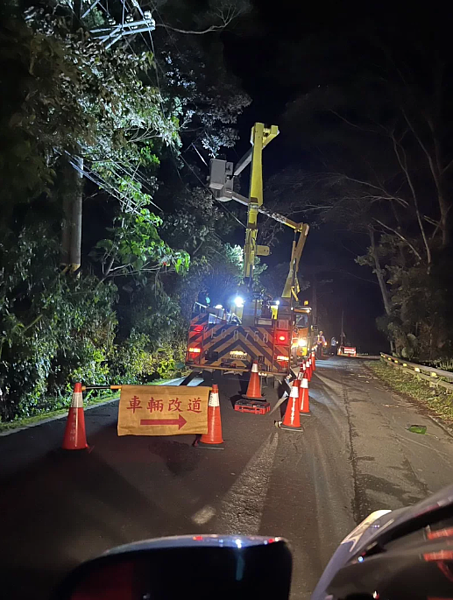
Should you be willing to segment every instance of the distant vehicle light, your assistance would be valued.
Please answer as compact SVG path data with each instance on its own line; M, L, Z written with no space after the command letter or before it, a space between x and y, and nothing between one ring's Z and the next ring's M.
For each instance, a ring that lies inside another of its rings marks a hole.
M342 354L345 355L350 356L354 356L354 358L357 354L357 351L355 347L342 347Z
M234 301L235 306L238 308L242 308L244 305L244 300L242 297L238 296L237 296Z

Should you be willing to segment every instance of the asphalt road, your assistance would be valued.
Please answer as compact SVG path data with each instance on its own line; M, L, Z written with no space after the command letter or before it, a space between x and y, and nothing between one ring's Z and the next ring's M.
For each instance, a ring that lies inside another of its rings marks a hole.
M221 379L220 388L225 451L193 449L193 437L116 437L117 402L85 412L91 452L62 454L56 451L62 440L64 420L51 422L0 438L0 548L1 596L10 599L44 599L60 576L77 564L113 546L149 537L190 533L220 533L278 535L289 539L294 555L292 598L307 599L328 559L341 539L372 510L408 505L453 482L453 438L416 405L386 390L358 360L335 358L319 362L311 386L311 416L304 418L304 432L286 432L273 427L280 411L261 416L233 412L231 400L240 392L239 379ZM415 424L427 425L427 435L411 434L406 427ZM273 407L277 402L277 393L271 387L264 390Z

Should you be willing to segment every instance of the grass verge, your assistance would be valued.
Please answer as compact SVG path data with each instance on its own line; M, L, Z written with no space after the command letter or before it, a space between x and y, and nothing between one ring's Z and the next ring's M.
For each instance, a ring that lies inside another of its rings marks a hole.
M396 391L405 394L431 410L435 415L451 428L453 425L453 394L450 394L441 387L431 387L429 383L411 374L407 373L396 367L388 364L382 361L369 361L365 364L372 372Z
M8 422L0 422L0 433L16 429L38 424L42 421L65 415L67 414L70 401L68 398L68 407L50 411L47 411L38 415L18 419ZM84 406L87 407L101 404L119 397L118 392L108 392L100 396L84 399Z

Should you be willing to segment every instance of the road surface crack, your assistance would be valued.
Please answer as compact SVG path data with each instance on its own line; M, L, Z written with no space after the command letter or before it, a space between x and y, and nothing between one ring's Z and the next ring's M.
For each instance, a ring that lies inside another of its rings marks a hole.
M344 377L342 373L341 377L342 395L348 422L348 430L350 451L349 458L351 465L353 477L353 487L352 512L354 520L358 525L369 513L368 503L366 497L363 493L359 484L358 465L358 459L354 449L353 441L354 433L354 429L351 418L348 393L347 388L344 383Z

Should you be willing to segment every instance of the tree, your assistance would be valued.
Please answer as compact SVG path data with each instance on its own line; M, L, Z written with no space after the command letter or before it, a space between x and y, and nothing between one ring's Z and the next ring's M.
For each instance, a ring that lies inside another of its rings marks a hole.
M188 29L182 26L178 27L172 25L173 19L169 22L165 21L156 23L156 27L163 27L168 30L186 35L205 35L214 32L222 31L232 24L239 16L250 10L250 3L246 0L210 0L207 10L201 12L193 11L193 7L189 7L187 3L180 0L161 0L155 3L154 8L157 14L161 16L160 10L166 18L167 12L173 15L181 22L194 21L197 26L197 29Z
M149 275L163 270L167 272L172 269L177 273L182 273L188 270L190 259L186 251L175 251L159 237L157 228L162 224L162 219L153 214L146 208L141 208L137 214L125 212L115 219L114 227L110 229L111 237L98 242L92 255L101 263L102 278L115 278L121 276L131 276L138 280L140 276L145 284Z
M295 152L301 153L307 169L291 168L280 178L281 190L274 197L284 197L290 210L325 224L335 223L360 240L363 248L359 262L372 268L381 291L388 333L397 343L397 349L401 352L410 347L431 357L451 352L449 341L453 324L451 311L446 300L451 293L451 283L446 279L447 267L451 258L451 198L448 192L451 186L451 89L442 83L451 66L448 53L444 52L442 36L432 36L429 22L425 24L422 32L417 24L400 28L397 21L384 35L378 24L365 23L340 38L329 31L313 40L306 37L291 47L305 64L304 56L310 55L310 67L293 74L301 93L288 107L282 129L287 125ZM296 58L292 64L300 64Z
M210 32L212 48L208 66L201 64L202 42L189 64L191 42L180 42L185 51L178 53L164 28L158 28L168 42L151 53L140 34L107 48L83 27L73 30L75 21L68 6L44 4L41 8L31 7L2 21L0 36L0 60L9 67L3 80L5 108L0 119L3 147L0 157L0 173L9 184L3 193L0 253L0 418L11 419L64 405L71 381L140 383L175 371L184 351L185 320L197 295L205 286L235 283L240 273L238 251L226 242L235 219L200 185L205 175L192 163L199 160L196 150L213 154L233 143L235 121L248 100L242 100L233 78L216 88L216 69L222 63L218 33ZM75 279L58 272L57 236L64 213L75 235L63 236L64 263L80 264L80 201L83 191L84 234L82 249L84 267ZM187 60L187 70L174 76L161 70L172 53L178 55L175 62ZM107 19L95 8L86 16L91 24L106 25ZM181 155L182 144L192 149ZM174 33L189 41L191 36Z

